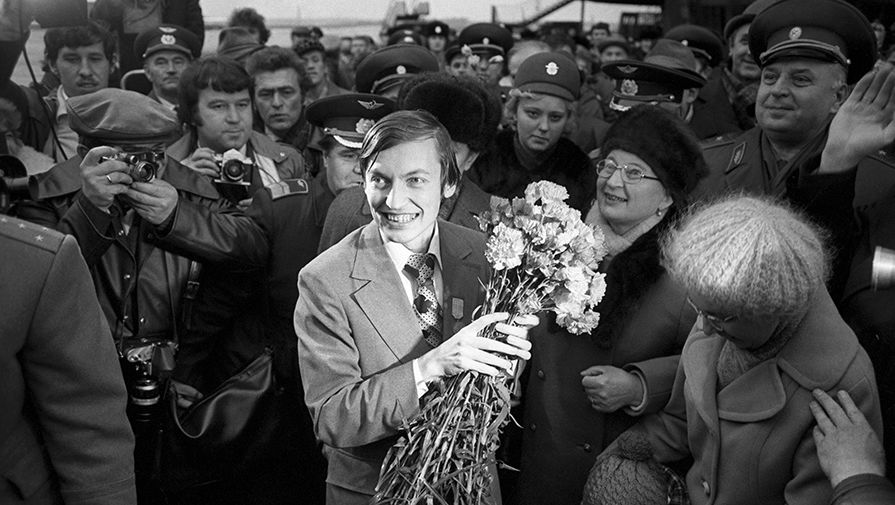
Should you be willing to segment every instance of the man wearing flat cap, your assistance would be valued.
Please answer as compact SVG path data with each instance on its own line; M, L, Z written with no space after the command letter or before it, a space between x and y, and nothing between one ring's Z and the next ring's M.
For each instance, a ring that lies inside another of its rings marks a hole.
M142 94L115 89L105 89L86 95L70 98L67 105L72 124L87 152L30 179L32 201L21 202L16 209L17 216L74 236L91 272L99 301L121 355L131 364L125 370L128 387L132 387L137 374L150 373L156 376L170 372L170 358L182 330L181 311L187 303L187 284L193 271L198 272L199 264L153 244L154 238L173 222L187 219L176 214L177 201L187 201L214 211L233 209L208 180L164 155L164 146L179 134L179 124L174 114L159 103ZM148 479L153 465L152 431L136 429L146 424L134 424L137 435L136 470L140 495L152 492ZM209 236L193 236L197 244L213 243L221 239ZM132 156L131 160L121 160L122 153Z
M467 26L459 33L458 40L462 53L467 56L469 67L489 87L497 88L500 80L505 71L505 63L507 55L514 43L512 34L508 29L493 23L478 23Z
M424 47L412 44L398 44L381 48L363 59L357 68L355 85L357 92L377 94L391 98L396 98L405 80L416 74L427 72L436 72L440 69L438 61L433 53Z
M276 445L260 449L269 456L256 468L240 471L239 475L220 475L230 503L294 503L295 496L302 496L302 503L323 503L325 468L306 407L301 403L301 379L297 365L292 314L298 295L296 280L299 270L317 255L318 240L333 195L363 182L356 162L361 140L375 121L395 109L392 101L376 95L346 94L321 99L308 108L308 119L326 135L317 143L323 152L323 170L313 180L289 179L258 191L245 215L215 213L190 201L179 202L177 221L159 241L165 247L207 262L199 283L203 287L195 302L192 316L182 338L174 376L177 389L193 399L214 390L224 378L231 376L257 356L267 344L274 348L274 370L285 391L277 400L278 419L269 419L275 433ZM196 241L194 237L209 234L225 239L209 247Z
M184 28L174 25L162 25L139 34L134 43L134 51L138 58L142 60L144 73L152 85L152 89L149 96L174 112L178 102L180 77L193 59L200 56L201 44L195 35Z
M760 71L756 56L749 51L749 33L752 21L758 13L777 0L755 0L740 14L730 19L725 26L723 35L726 42L729 56L726 62L712 73L694 105L695 110L691 125L696 130L704 133L706 139L722 136L730 137L755 126L755 102Z
M712 197L724 192L733 191L768 195L789 201L830 232L833 255L832 278L828 285L834 301L841 298L854 246L854 208L870 204L887 188L895 187L889 182L883 183L893 172L891 161L875 155L895 138L895 131L887 126L892 117L892 83L895 79L890 64L874 69L876 57L872 30L866 18L853 6L841 0L783 0L768 7L754 18L750 30L750 48L762 69L756 107L757 126L730 140L707 146L704 153L711 172L696 191L698 197ZM855 90L849 95L849 85L855 84Z
M623 112L635 106L644 104L655 105L675 114L684 121L690 121L693 112L692 105L696 99L699 89L706 83L705 78L699 74L697 61L688 47L677 41L668 39L660 39L642 61L632 60L620 60L603 66L603 70L617 82L609 106L616 111Z

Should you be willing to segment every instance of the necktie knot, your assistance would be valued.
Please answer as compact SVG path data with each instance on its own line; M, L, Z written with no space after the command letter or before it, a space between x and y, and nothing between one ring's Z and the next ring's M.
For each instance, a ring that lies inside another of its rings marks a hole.
M434 272L435 264L435 256L430 253L428 254L414 253L409 258L405 266L405 270L418 280L419 284L423 284L427 282L431 279Z

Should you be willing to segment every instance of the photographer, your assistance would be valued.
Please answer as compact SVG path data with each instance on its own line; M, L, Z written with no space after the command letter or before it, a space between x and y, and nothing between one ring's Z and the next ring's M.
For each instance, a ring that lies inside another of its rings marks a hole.
M84 147L88 148L81 162L71 160L31 179L32 201L22 202L15 208L18 216L75 236L91 272L100 303L120 352L131 363L125 371L137 372L129 384L132 394L134 382L142 374L163 375L170 370L174 343L182 329L181 321L188 283L198 272L198 263L157 247L149 241L158 233L158 227L170 226L178 217L175 211L178 201L189 201L215 211L233 209L232 205L221 197L210 181L162 154L167 143L179 130L178 122L167 108L145 95L121 90L107 89L68 100L68 113ZM142 501L147 495L146 482L152 469L152 440L142 440L137 432L137 479ZM192 237L197 244L222 240L207 235Z
M195 62L181 76L178 113L179 122L187 124L187 133L167 149L167 154L197 172L218 182L218 188L226 192L231 200L244 200L262 187L269 187L285 179L298 178L305 176L304 160L298 152L287 146L275 143L263 134L252 130L252 79L243 68L231 60L218 57L206 57ZM222 173L222 164L231 159L244 165L244 170Z

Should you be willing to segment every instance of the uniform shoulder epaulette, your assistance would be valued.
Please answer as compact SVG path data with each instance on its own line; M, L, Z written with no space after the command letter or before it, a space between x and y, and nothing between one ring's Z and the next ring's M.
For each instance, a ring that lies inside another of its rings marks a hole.
M65 236L65 235L55 230L12 217L3 215L0 215L0 237L11 239L29 245L52 252L56 252L59 248Z
M719 136L705 139L700 141L700 145L703 150L713 149L726 146L734 143L736 136L721 135Z
M289 179L283 180L273 185L268 188L271 193L272 199L275 200L285 197L294 195L309 194L309 187L307 182L303 179L298 179Z

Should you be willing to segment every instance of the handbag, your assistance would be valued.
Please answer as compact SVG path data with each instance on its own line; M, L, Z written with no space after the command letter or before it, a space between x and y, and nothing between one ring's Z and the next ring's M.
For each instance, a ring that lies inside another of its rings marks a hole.
M267 445L271 430L266 424L275 410L278 395L273 365L273 350L268 347L237 373L223 382L220 386L184 411L176 406L178 396L173 384L169 385L166 415L166 430L159 469L164 488L171 492L228 480L233 474L254 466L265 454L257 449L259 445Z

